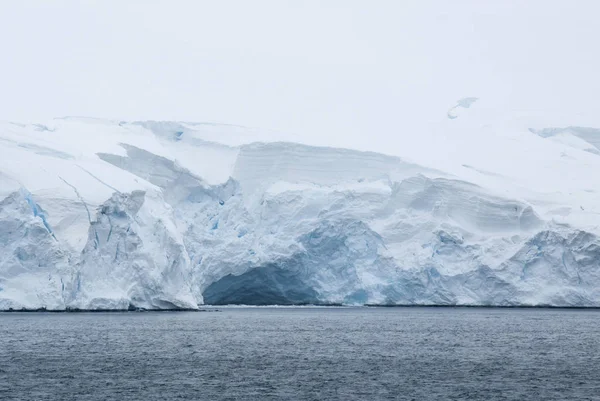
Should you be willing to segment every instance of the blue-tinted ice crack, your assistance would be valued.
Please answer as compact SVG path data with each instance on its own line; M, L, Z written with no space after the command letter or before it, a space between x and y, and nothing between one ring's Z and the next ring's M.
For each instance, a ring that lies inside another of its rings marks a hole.
M34 216L41 219L43 224L46 229L55 240L57 240L49 223L48 223L46 214L43 210L33 199L31 193L23 188L19 191L21 192L32 211Z

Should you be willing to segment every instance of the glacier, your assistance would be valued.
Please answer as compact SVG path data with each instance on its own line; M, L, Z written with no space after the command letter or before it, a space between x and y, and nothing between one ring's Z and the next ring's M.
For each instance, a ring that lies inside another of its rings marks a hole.
M42 124L0 123L0 310L34 309L63 310L196 309L205 304L291 305L296 304L402 305L600 306L600 152L596 152L600 130L559 121L493 114L482 99L464 98L436 125L403 137L393 146L354 149L342 143L303 143L267 131L223 124L155 121L131 122L69 117Z

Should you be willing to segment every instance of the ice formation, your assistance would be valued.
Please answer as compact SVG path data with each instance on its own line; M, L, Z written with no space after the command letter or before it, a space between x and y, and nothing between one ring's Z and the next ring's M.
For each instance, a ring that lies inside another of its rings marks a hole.
M194 309L203 304L415 304L600 306L600 179L599 130L577 128L553 129L517 120L488 120L484 108L474 108L459 119L446 121L420 136L408 136L385 153L268 140L263 131L233 126L176 122L124 122L77 118L56 119L45 125L0 123L0 310L45 308L50 309ZM463 99L447 115L456 118L456 108L468 108L476 98Z
M461 109L466 109L470 108L472 104L476 102L479 99L475 97L464 97L466 98L459 99L456 105L449 109L447 113L447 117L450 119L457 119L461 111Z

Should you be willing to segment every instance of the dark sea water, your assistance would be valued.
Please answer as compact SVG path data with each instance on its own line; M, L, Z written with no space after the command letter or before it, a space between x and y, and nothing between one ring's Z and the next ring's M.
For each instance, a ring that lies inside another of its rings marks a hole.
M223 308L221 312L183 313L0 313L0 400L389 400L600 400L600 310L428 308Z

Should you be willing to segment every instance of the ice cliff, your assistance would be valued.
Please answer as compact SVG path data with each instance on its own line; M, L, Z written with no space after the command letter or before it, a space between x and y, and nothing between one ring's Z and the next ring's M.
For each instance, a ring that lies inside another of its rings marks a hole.
M192 309L204 304L416 304L600 306L600 157L596 151L598 129L554 129L519 120L487 120L485 110L477 117L477 103L468 98L458 119L453 107L451 117L421 135L407 135L389 149L356 150L268 140L262 131L233 126L175 122L124 122L77 118L56 119L47 125L0 123L0 310L28 308L67 309Z

